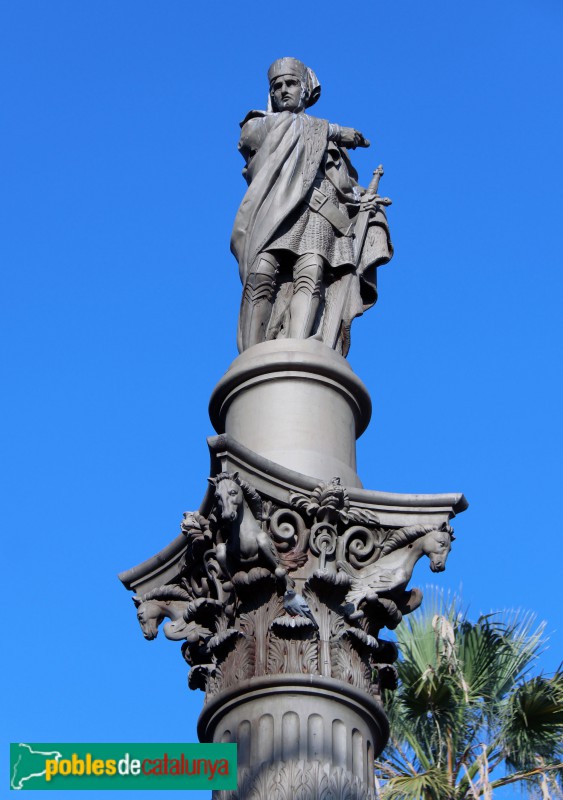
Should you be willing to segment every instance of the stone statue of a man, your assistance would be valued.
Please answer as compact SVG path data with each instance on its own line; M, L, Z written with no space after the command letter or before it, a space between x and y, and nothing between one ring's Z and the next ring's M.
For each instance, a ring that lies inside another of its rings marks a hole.
M250 111L243 121L239 149L247 162L243 174L249 186L236 217L232 235L231 248L239 264L243 293L239 318L238 347L241 352L262 341L278 338L315 338L346 355L349 345L351 320L374 304L377 298L376 267L390 260L392 251L384 208L378 195L371 195L368 203L362 200L365 190L357 184L357 174L349 160L347 148L368 147L369 143L359 131L310 116L304 111L319 99L321 87L313 71L295 58L282 58L273 63L267 73L270 87L267 111ZM360 210L367 216L360 243L355 230Z

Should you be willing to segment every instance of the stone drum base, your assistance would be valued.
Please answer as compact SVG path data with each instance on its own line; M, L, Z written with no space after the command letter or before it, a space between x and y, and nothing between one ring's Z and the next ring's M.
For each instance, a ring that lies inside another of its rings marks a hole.
M366 428L371 414L371 401L366 388L343 357L322 343L314 340L276 340L262 343L248 349L234 361L214 390L210 402L210 417L217 433L225 433L254 452L280 465L315 478L329 480L336 476L347 486L362 487L356 471L356 440Z
M237 687L214 696L205 706L198 723L198 733L201 742L236 742L238 746L238 789L232 792L215 792L216 800L278 800L277 787L283 791L279 798L299 797L303 800L311 800L324 796L354 800L371 800L374 790L373 761L385 745L388 735L388 724L380 703L354 687L337 680L310 675L267 676L243 682Z

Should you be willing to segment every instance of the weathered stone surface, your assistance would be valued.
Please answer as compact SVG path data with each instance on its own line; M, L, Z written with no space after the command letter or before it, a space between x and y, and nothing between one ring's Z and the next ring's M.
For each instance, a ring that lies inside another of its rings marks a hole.
M467 506L462 495L393 495L344 486L338 478L322 482L270 462L224 435L210 439L212 474L200 510L183 514L180 536L156 556L120 576L126 587L136 589L135 602L144 636L154 639L162 621L166 638L184 641L181 652L191 668L188 685L207 694L198 732L202 741L236 741L249 758L241 763L239 793L224 797L263 796L292 774L292 781L339 775L350 796L370 797L373 789L367 766L386 744L387 726L380 702L382 688L395 688L397 647L380 636L385 628L392 629L423 600L421 591L407 588L416 562L426 555L434 571L444 570L453 535L448 521ZM314 757L304 745L309 727L333 733L343 750L342 765L334 761L335 743L329 738ZM294 736L295 753L280 756ZM273 742L269 751L265 744L266 727ZM338 769L323 772L329 762Z
M468 506L462 494L394 494L363 489L356 466L356 441L369 423L372 403L366 388L346 362L352 320L376 302L376 269L393 255L384 210L391 201L378 195L379 167L367 191L358 186L346 149L369 144L360 132L308 116L304 110L317 101L321 88L313 72L295 59L281 59L271 66L269 110L249 112L243 124L240 145L249 187L235 220L231 247L239 262L243 289L239 326L239 356L216 386L210 401L210 417L218 436L208 439L212 466L200 509L183 513L179 535L156 555L119 576L131 591L144 638L155 639L161 624L166 638L182 642L182 656L190 667L188 686L205 692L205 704L197 726L201 741L239 743L239 784L236 791L215 793L216 800L374 800L373 761L388 741L388 724L381 703L381 690L397 688L397 647L383 636L422 603L422 591L409 585L417 562L426 556L434 573L444 570L454 536L449 521Z

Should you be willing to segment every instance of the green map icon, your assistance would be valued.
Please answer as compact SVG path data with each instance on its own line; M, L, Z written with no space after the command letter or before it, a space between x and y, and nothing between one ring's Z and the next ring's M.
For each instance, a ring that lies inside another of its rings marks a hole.
M45 783L44 778L46 771L46 758L57 760L61 758L62 754L57 751L46 751L34 750L30 745L23 743L11 744L11 763L10 788L16 790L38 788L33 785L41 781L41 785Z

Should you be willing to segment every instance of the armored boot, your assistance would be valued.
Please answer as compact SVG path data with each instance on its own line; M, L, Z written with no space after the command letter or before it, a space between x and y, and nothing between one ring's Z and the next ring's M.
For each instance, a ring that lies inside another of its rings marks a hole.
M244 286L240 314L240 327L242 347L242 351L265 340L267 328L271 315L275 291L278 263L275 257L269 253L262 253L258 258Z
M321 283L323 274L323 257L317 254L306 254L298 257L293 270L293 294L290 304L289 338L295 338L299 339L308 338L312 333L320 302Z

